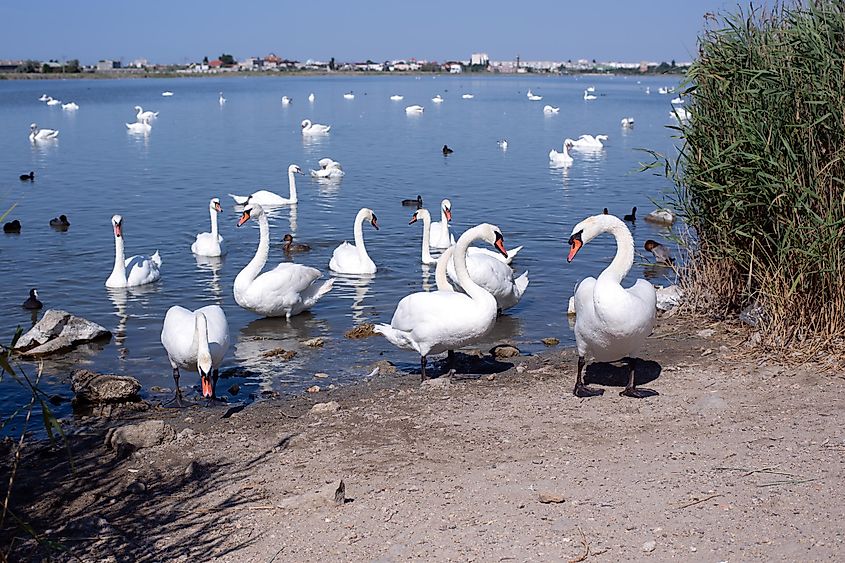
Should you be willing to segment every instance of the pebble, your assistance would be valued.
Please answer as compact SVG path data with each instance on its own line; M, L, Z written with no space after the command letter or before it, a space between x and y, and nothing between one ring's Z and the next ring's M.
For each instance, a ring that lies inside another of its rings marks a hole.
M335 401L329 401L331 402L317 403L313 405L309 412L313 414L331 413L336 412L340 409L339 403Z
M656 542L653 540L645 542L642 546L642 551L648 553L653 552L656 548Z
M505 344L503 345L498 345L491 349L490 352L494 357L499 358L506 358L515 357L520 355L520 350L514 346Z
M296 355L296 351L289 350L279 347L263 353L262 356L264 358L274 358L278 357L286 361L292 359Z
M550 492L541 492L538 498L539 502L546 504L557 504L565 502L565 498L562 494Z
M701 330L696 333L698 337L704 338L708 338L712 337L715 333L715 329L704 329L702 330Z
M320 391L320 387L316 385L314 385L306 389L306 391L309 393L316 393Z
M421 383L421 387L427 389L446 389L450 387L451 383L450 379L447 377L438 377L440 378L428 379Z
M233 383L228 390L228 393L233 396L235 396L239 393L240 389L239 385L237 383Z
M321 372L319 372L314 374L314 377L320 379L328 378L329 376L329 374Z
M554 346L559 344L560 340L557 338L551 337L547 337L549 338L544 338L542 339L542 343L547 346Z
M302 344L308 347L315 348L319 348L324 347L325 339L321 337L314 337L316 338L309 339L302 342Z

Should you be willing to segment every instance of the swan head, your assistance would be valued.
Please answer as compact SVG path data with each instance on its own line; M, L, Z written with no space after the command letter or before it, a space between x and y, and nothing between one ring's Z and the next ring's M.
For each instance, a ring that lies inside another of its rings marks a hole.
M365 213L364 218L369 220L374 229L379 230L379 227L377 223L377 217L372 210L368 208L364 208L363 210Z
M451 207L452 205L449 199L444 199L441 203L441 208L443 212L446 216L447 221L452 221Z
M568 138L564 140L564 148L568 150L574 147L574 141Z
M601 214L587 218L576 225L573 229L568 241L570 247L567 262L571 262L577 253L584 245L592 240L601 233L611 231L620 228L628 229L622 220L613 215L607 214Z
M122 235L122 216L117 214L112 217L111 221L113 226L114 234L115 238L120 238Z
M38 129L38 127L36 123L31 123L30 128L31 131L34 131Z
M430 222L431 218L430 214L427 209L421 208L414 212L413 216L409 222L409 224L412 224L419 220L425 221L427 218Z
M238 221L237 226L239 227L248 221L251 217L257 218L264 215L264 211L262 207L258 204L248 204L244 208L241 216Z
M291 174L295 173L300 174L304 174L300 167L299 166L295 164L291 164L288 168L288 173Z
M306 128L310 128L312 124L312 123L310 120L306 119L301 122L301 128L305 129Z
M608 140L608 136L603 134L600 134L595 136L595 139L599 141L604 141Z
M142 111L142 107L138 105L137 104L134 108L137 112L141 112Z
M497 226L485 223L478 226L481 231L480 239L492 245L506 258L508 257L508 253L504 245L504 240L501 231Z
M219 198L215 198L210 199L209 207L210 209L215 211L219 213L222 212L222 206L221 206Z

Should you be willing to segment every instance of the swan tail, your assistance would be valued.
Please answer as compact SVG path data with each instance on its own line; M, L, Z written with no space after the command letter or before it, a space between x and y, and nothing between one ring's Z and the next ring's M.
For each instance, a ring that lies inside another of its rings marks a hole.
M520 297L523 295L529 284L528 271L526 270L522 275L517 278L514 282L516 289Z
M302 302L305 308L308 308L312 306L323 296L331 290L334 282L334 278L330 278L323 283L319 285L315 283L302 293Z
M229 193L228 195L234 200L237 205L243 205L247 204L251 196L241 196Z
M162 263L162 260L159 251L157 250L151 257L152 262L158 267L161 267Z

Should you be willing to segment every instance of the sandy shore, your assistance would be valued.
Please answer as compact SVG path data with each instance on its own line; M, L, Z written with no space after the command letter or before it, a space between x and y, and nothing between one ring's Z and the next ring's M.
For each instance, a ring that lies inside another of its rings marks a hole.
M420 386L418 374L385 373L358 385L285 401L262 402L236 412L222 408L158 409L142 415L172 424L178 438L120 457L103 445L105 425L85 428L72 438L76 473L71 474L65 453L42 447L27 448L16 485L11 508L46 539L66 550L53 552L54 560L150 561L495 561L672 560L695 561L841 560L845 549L843 488L845 445L841 374L823 374L815 367L789 368L735 355L738 335L720 324L709 328L699 320L662 319L643 353L641 382L661 394L642 400L620 397L625 369L605 364L588 367L588 380L606 386L605 396L582 400L571 395L575 364L574 351L553 349L541 356L479 362L465 356L468 368L483 375ZM5 529L0 545L14 544L11 560L40 560L48 553L19 530ZM338 506L303 495L342 479L346 501ZM312 403L337 401L336 412L309 414Z

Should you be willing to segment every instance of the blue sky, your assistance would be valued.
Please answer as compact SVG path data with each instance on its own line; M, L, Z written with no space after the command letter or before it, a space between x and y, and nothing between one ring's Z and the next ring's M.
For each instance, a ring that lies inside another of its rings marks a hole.
M420 3L381 0L271 1L222 2L217 0L149 0L131 3L120 0L3 0L4 27L0 36L0 59L77 59L87 64L106 57L127 62L139 58L162 63L183 63L229 52L237 58L272 53L291 59L383 60L414 57L427 60L468 59L471 52L486 52L493 60L510 60L520 55L523 60L564 60L569 59L683 61L694 59L697 37L703 26L703 13L736 9L736 1L710 0L609 0L500 2L428 0Z

